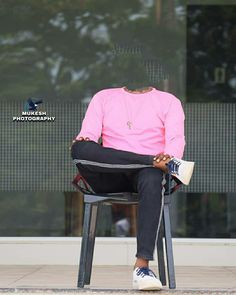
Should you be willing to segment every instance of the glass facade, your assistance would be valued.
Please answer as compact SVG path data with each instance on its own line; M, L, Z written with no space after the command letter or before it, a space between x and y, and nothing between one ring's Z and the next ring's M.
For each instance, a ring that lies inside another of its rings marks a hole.
M226 153L231 155L235 153L234 138L235 131L234 128L235 122L229 123L229 111L225 111L225 118L220 124L216 122L223 118L224 108L235 106L236 96L236 69L235 64L236 60L235 49L236 39L235 34L236 26L235 22L236 10L236 1L207 1L203 3L200 1L193 1L193 5L189 5L187 11L187 102L219 104L220 110L213 124L207 124L206 127L210 129L214 139L218 138L219 142L216 140L209 146L205 146L206 150L210 148L210 154L215 154L215 149L212 145L216 144L221 147L222 159ZM236 213L232 198L236 195L235 188L228 192L227 191L228 184L224 191L219 190L212 193L197 193L187 194L185 206L186 214L186 224L185 233L188 237L215 238L235 238L235 221L233 217ZM228 163L225 169L231 174L225 179L221 176L220 182L226 181L231 178L234 174L235 169ZM227 138L233 137L233 142L227 144L227 139L224 137L225 133ZM215 155L211 161L218 161L219 156ZM223 162L217 169L225 170ZM209 111L203 115L210 116ZM223 148L227 146L228 152Z
M185 156L196 161L199 167L189 188L176 193L172 200L172 223L174 237L215 238L234 237L236 232L235 207L233 200L235 196L235 186L232 181L235 175L231 154L235 151L234 122L236 77L235 58L235 25L236 7L234 1L191 1L171 0L97 1L93 0L65 1L6 1L0 0L0 56L1 60L0 103L3 112L1 120L1 158L0 225L0 236L81 236L83 212L83 203L81 194L72 190L71 180L77 171L70 161L69 148L71 139L78 133L86 105L94 93L103 88L125 86L136 87L138 83L144 81L162 90L171 92L181 99L185 108L188 145ZM113 205L102 207L98 236L136 236L136 206ZM44 100L39 109L56 118L54 122L12 122L12 118L22 112L28 96ZM217 161L220 151L224 152L226 160ZM194 118L199 128L199 133L195 132ZM219 167L223 167L222 173L217 173ZM197 149L197 144L201 144L201 148ZM205 132L206 125L210 128ZM227 179L222 178L223 173Z

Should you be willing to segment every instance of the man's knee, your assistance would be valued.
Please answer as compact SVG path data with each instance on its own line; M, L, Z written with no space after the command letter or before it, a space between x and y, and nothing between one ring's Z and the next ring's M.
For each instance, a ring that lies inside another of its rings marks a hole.
M71 147L71 157L74 159L82 159L84 158L84 154L86 151L87 150L88 152L88 146L89 142L83 141L77 141L73 143Z

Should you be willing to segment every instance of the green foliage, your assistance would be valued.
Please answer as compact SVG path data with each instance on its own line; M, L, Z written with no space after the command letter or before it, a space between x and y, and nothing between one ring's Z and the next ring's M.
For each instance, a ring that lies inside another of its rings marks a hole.
M100 1L88 0L71 1L67 0L54 1L46 0L37 1L25 0L0 0L0 57L1 63L0 74L2 78L0 82L0 98L16 100L32 96L38 96L53 100L77 101L78 97L86 97L103 88L123 84L122 73L128 69L124 67L113 69L117 56L113 48L118 44L127 44L131 47L136 44L145 46L148 57L157 58L169 66L169 71L176 75L176 69L180 67L184 57L185 35L184 18L170 10L170 5L180 7L184 12L184 1L162 1L162 19L160 23L156 22L155 3L149 6L143 1L136 0L130 1L104 0ZM134 70L130 67L126 75L133 76ZM179 91L176 85L172 91Z

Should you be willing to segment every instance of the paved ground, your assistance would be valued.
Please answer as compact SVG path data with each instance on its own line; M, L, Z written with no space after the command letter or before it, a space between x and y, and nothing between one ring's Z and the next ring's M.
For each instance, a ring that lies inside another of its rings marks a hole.
M101 266L94 267L90 286L82 290L76 288L77 274L77 266L7 266L0 266L0 293L14 294L18 293L22 294L35 294L39 295L44 294L60 293L61 295L66 294L86 293L86 295L96 293L111 293L112 295L125 293L139 294L141 293L131 289L132 267L124 266ZM176 267L177 290L169 290L167 286L160 293L161 295L170 294L236 294L236 267Z

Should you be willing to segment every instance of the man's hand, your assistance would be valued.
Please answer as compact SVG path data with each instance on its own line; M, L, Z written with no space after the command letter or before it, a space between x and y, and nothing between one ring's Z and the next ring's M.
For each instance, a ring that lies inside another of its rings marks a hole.
M163 172L167 173L168 171L166 164L170 161L171 157L169 154L159 153L161 154L159 154L155 156L154 155L153 162L153 167L161 169Z
M162 153L158 154L152 159L158 163L162 161L165 161L171 158L172 157L168 154L167 154Z

